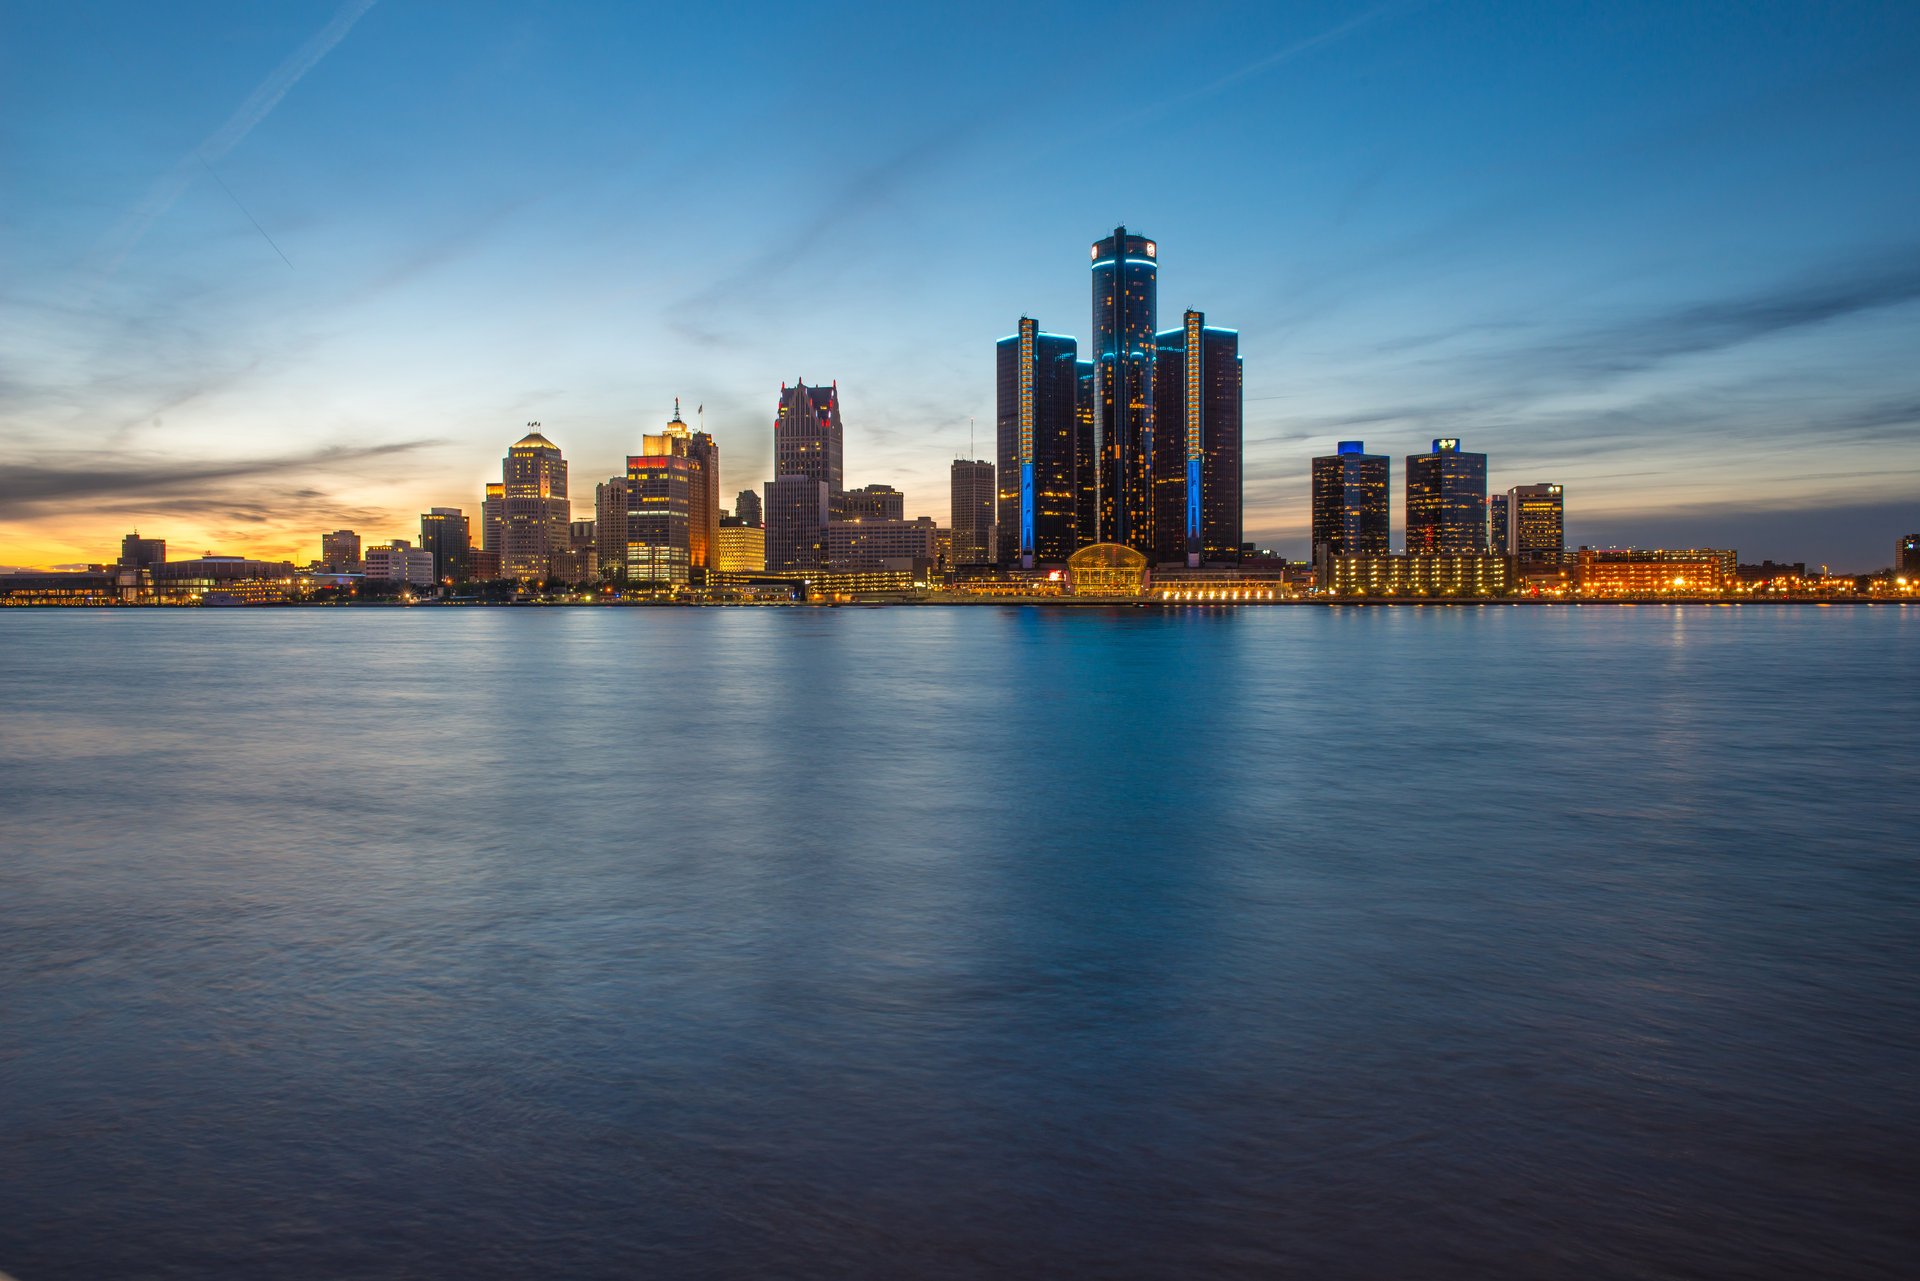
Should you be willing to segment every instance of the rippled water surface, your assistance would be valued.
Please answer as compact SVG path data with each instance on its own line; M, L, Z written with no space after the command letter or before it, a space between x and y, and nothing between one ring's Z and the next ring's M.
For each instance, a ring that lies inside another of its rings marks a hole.
M827 610L0 611L0 1269L25 1281L157 1277L1911 1277L1920 1242L1920 609L1857 609Z

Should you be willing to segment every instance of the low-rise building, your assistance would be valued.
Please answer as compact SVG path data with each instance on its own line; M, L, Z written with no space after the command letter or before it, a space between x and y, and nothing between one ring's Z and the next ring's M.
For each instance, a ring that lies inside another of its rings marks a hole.
M366 548L363 552L364 579L402 583L414 586L430 588L438 581L433 553L425 548L415 548L407 540L395 539L389 544Z
M1574 584L1581 594L1606 595L1710 594L1729 589L1737 580L1737 553L1729 549L1655 549L1582 547L1578 554Z
M1318 583L1323 590L1341 596L1500 596L1512 590L1512 566L1507 557L1473 553L1421 553L1382 556L1338 555L1324 557Z

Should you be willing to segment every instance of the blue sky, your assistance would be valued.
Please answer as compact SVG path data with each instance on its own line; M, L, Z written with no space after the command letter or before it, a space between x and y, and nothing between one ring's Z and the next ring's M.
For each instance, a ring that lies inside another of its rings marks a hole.
M176 548L314 555L323 529L407 537L429 505L473 507L505 448L534 419L570 458L577 511L680 396L720 441L726 492L767 480L773 406L782 380L840 381L850 483L897 483L913 511L946 518L946 461L966 451L971 417L990 451L993 343L1025 312L1057 332L1088 332L1087 244L1121 220L1160 241L1162 324L1188 305L1241 332L1246 369L1248 537L1305 555L1307 459L1345 437L1400 457L1445 434L1489 453L1492 485L1561 481L1574 542L1735 545L1743 554L1876 568L1920 511L1920 4L1322 3L1081 8L427 3L411 0L155 5L73 1L0 7L0 448L0 564L39 565L101 559L127 527L171 537Z

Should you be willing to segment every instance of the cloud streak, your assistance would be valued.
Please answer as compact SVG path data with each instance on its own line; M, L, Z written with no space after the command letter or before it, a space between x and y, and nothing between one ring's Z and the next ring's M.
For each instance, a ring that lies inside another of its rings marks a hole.
M112 276L152 227L179 200L202 168L211 173L211 166L235 149L275 108L309 71L339 44L377 0L346 0L331 21L273 70L220 126L204 139L153 185L145 197L123 218L108 241L103 275Z
M176 503L191 506L207 497L205 490L238 480L250 480L333 469L428 448L444 442L424 439L363 447L330 446L298 455L206 465L185 464L156 459L126 462L113 461L111 455L87 454L74 461L29 461L0 472L0 518L20 518L42 506L77 502L149 502L164 506Z

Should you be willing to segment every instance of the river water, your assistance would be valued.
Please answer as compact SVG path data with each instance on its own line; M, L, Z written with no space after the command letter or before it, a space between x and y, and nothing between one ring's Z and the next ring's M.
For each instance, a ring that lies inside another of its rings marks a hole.
M1920 1238L1920 608L1670 607L1149 610L1003 608L0 611L0 1269L26 1281L115 1278L708 1277L1889 1277L1913 1274Z

